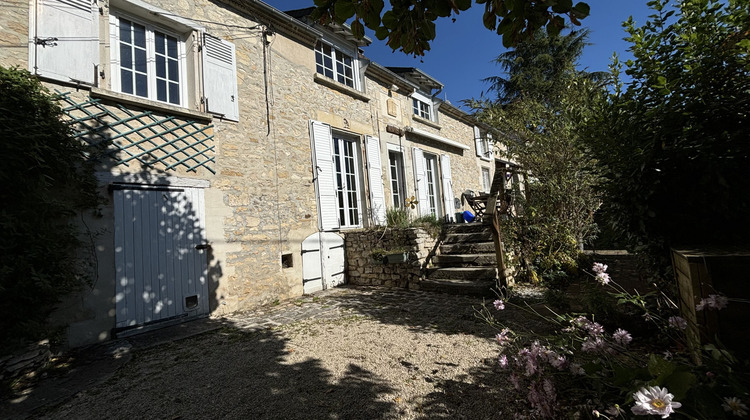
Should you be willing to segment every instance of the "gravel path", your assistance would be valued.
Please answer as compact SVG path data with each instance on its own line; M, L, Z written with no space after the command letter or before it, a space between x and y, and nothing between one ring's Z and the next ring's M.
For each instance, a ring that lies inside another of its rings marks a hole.
M344 288L220 320L205 320L208 332L164 344L138 345L138 337L132 340L129 360L107 379L98 384L94 381L61 403L35 410L30 418L59 419L405 419L498 419L511 417L507 379L496 367L497 347L493 340L494 331L474 314L483 303L482 299L411 291L358 287ZM522 320L522 315L510 308L502 313L506 321Z

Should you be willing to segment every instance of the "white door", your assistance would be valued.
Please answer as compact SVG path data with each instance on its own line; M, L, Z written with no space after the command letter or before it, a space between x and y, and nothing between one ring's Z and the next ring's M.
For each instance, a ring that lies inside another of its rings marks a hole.
M308 236L302 243L303 287L303 292L307 294L345 284L345 274L344 241L342 237L332 232L320 232Z
M115 218L116 316L116 328L132 327L171 319L208 314L207 254L205 237L203 201L203 190L199 188L144 187L122 186L113 191Z

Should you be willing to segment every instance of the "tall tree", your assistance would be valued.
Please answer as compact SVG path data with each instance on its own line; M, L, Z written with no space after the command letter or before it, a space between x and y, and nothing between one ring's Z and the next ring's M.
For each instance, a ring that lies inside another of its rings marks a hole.
M586 44L589 34L588 28L576 31L571 31L565 35L555 36L549 36L547 32L541 30L534 33L532 37L520 43L516 47L501 54L494 60L503 70L505 75L488 77L484 81L490 83L490 90L496 92L498 101L505 104L509 103L525 95L532 95L538 98L552 97L557 89L559 83L569 79L577 73L576 66ZM580 73L580 75L594 79L602 79L606 73Z
M497 61L507 70L506 75L489 79L498 95L496 99L473 101L479 119L491 125L503 134L498 140L500 150L507 159L517 162L528 174L526 197L521 196L522 217L512 219L508 226L515 239L516 250L529 265L531 276L537 271L542 275L573 264L580 246L597 231L592 217L600 202L595 187L598 179L595 163L586 149L581 137L582 128L597 110L605 96L603 88L590 73L575 71L575 65L585 46L587 32L574 32L565 35L553 34L540 30L531 40L520 43L514 50L499 56Z
M351 20L351 29L356 36L363 37L365 26L376 32L375 36L381 40L388 39L387 43L394 51L399 49L407 54L422 55L430 49L430 44L436 37L435 21L439 18L454 17L472 6L472 0L390 0L390 9L386 9L383 0L314 0L317 8L312 17L325 24L332 22L342 24ZM559 33L565 25L564 15L573 25L580 25L579 20L588 16L590 8L586 3L579 2L574 5L572 0L475 0L478 7L484 6L483 24L487 29L495 31L502 36L503 43L507 48L526 38L541 28L546 28L549 33Z
M746 1L700 0L682 1L671 7L668 0L656 0L649 3L655 12L644 26L636 27L632 19L625 24L634 59L626 63L626 72L633 78L624 91L615 93L591 134L597 157L606 167L606 190L608 198L604 205L613 227L624 236L632 249L647 249L664 256L668 247L702 244L748 243L750 228L750 72L750 13Z

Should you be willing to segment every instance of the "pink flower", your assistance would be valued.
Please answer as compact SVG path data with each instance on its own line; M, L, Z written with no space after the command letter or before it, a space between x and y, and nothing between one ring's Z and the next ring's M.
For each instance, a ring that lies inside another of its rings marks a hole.
M510 331L508 328L504 328L500 333L496 335L496 339L501 346L503 346L511 342L513 338L509 337Z
M597 353L602 351L606 349L606 344L599 336L594 339L587 337L582 344L581 349L583 352L592 353Z
M590 335L595 336L599 336L604 334L604 329L602 325L596 322L591 322L584 326L584 327L588 332Z
M728 299L724 296L715 294L711 294L706 298L702 298L696 306L696 310L700 311L706 308L713 310L720 310L725 308L728 303Z
M623 346L627 346L632 340L632 337L626 330L622 329L617 329L613 334L613 338L615 342Z
M601 272L603 273L598 273L595 278L601 285L606 285L611 281L611 277L607 273Z
M498 299L493 302L493 304L497 311L498 310L504 310L505 308L504 302L502 300Z
M603 273L607 270L608 266L604 264L596 262L596 264L595 262L592 269L596 274L600 274Z
M498 362L501 368L504 369L508 367L508 359L506 355L502 355L498 358Z
M681 330L685 330L687 327L687 321L684 319L678 316L671 316L668 320L669 325L674 328Z

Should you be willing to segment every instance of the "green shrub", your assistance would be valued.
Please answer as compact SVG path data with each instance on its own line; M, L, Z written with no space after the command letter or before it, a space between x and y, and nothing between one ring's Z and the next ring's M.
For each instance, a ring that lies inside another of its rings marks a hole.
M414 220L411 225L415 227L420 227L424 229L434 238L438 237L442 229L443 222L434 215L429 215L425 216L422 216Z
M99 202L91 159L87 159L89 151L84 144L72 138L68 125L61 118L63 113L52 96L29 71L0 67L0 154L3 158L3 164L0 168L0 201L4 204L0 215L0 234L3 239L0 245L0 354L11 351L28 340L34 340L47 335L46 320L60 297L84 284L75 255L79 243L78 230L71 222L80 211L97 207Z
M405 228L409 227L410 221L410 217L407 209L403 208L392 208L386 210L386 217L387 225L391 227L398 228Z

